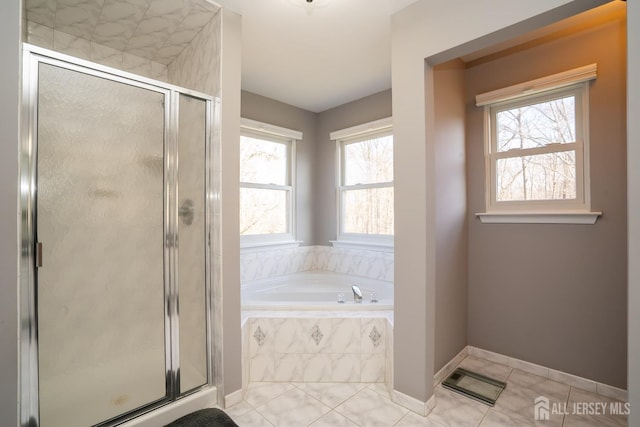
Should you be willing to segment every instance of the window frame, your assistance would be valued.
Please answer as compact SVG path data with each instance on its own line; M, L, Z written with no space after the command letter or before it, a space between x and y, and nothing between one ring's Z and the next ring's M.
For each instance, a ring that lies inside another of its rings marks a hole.
M296 241L296 143L301 140L303 136L302 132L297 131L241 117L240 137L247 137L285 145L287 157L286 172L286 179L284 185L269 183L269 184L239 181L239 189L245 188L284 191L287 199L286 223L287 231L283 233L240 235L240 249L269 249L273 247L298 246L300 242Z
M345 205L344 198L348 191L382 188L394 188L394 180L389 181L363 184L359 183L347 185L344 183L345 177L345 146L369 140L378 137L393 136L392 118L387 118L337 131L330 133L330 139L336 142L336 215L337 239L330 242L337 247L352 247L388 251L393 251L394 234L388 235L379 234L351 233L344 232Z
M601 212L591 212L590 183L589 138L589 89L590 81L596 78L596 63L586 66L476 96L476 105L484 107L484 151L485 173L485 212L476 214L482 222L495 223L569 223L594 224ZM497 160L509 158L521 158L527 156L561 152L575 151L576 167L576 199L529 200L497 201ZM507 110L560 98L567 96L575 96L575 142L550 144L544 147L514 149L498 152L497 147L496 114Z

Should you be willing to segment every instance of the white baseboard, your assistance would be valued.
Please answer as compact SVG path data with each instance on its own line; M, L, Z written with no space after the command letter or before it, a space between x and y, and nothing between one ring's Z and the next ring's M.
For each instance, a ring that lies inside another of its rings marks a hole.
M468 346L466 346L444 366L437 372L434 376L433 386L434 388L448 376L459 364L468 354Z
M486 350L471 346L467 346L465 350L469 355L505 365L517 369L574 387L604 396L626 402L628 398L627 391L622 389L581 377L525 361Z
M435 405L435 398L433 395L425 402L402 393L394 389L391 395L393 402L410 410L422 416L427 416L431 411Z
M240 389L225 396L225 398L224 407L227 408L231 407L243 401L243 389Z

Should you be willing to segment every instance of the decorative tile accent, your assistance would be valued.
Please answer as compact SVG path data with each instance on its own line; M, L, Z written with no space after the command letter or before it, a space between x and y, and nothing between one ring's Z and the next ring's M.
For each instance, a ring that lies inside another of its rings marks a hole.
M258 345L258 346L262 347L264 344L264 343L266 336L263 332L261 328L258 325L258 327L253 335Z
M312 328L311 338L315 341L316 345L320 345L319 344L323 337L324 336L317 324Z
M374 346L374 347L378 347L381 341L381 335L378 331L375 326L372 329L370 335L369 333L369 338L370 338Z

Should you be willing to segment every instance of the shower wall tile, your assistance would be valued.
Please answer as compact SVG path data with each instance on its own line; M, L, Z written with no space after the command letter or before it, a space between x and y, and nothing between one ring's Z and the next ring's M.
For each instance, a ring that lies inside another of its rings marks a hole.
M88 41L79 37L64 33L60 31L54 30L53 33L53 49L62 53L80 58L89 60L91 56L91 43Z
M91 60L100 64L111 67L122 69L123 63L123 52L117 50L97 43L95 42L91 42L91 49L90 54Z
M29 43L56 51L61 53L115 68L145 77L168 82L168 70L166 65L151 61L145 58L120 51L112 47L89 41L83 38L60 31L54 30L50 27L31 21L27 21L26 39Z
M55 15L55 19L54 28L63 32L90 40L102 9L104 0L58 0Z
M56 0L30 0L28 9L26 7L26 20L46 26L50 28L54 28L56 7Z
M164 55L170 55L171 51L179 47L181 53L168 64L168 76L171 83L215 96L219 95L220 85L220 35L221 25L219 13L185 46L184 42L187 38L189 29L185 29L183 33L175 36L174 44L166 44L166 51L160 52Z
M386 380L389 367L387 360L386 318L319 318L295 317L261 318L248 318L243 330L244 338L248 343L249 350L243 354L248 371L246 380L250 382L263 381L349 382L382 382ZM377 339L377 345L362 345L367 341L371 342L371 332L374 328L382 331Z
M52 28L47 26L35 23L31 21L27 21L27 34L26 41L31 44L32 44L46 48L51 49L53 48L53 43L54 37Z

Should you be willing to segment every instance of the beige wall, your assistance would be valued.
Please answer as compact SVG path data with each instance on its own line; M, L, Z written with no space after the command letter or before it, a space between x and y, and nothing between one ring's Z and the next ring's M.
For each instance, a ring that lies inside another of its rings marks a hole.
M469 344L475 346L623 388L626 384L626 273L627 267L626 234L625 35L624 15L619 20L563 39L535 47L467 69L466 75L469 248ZM595 225L518 224L481 224L474 214L484 211L483 107L475 107L474 98L476 94L575 68L592 63L598 63L598 79L591 84L589 95L592 210L604 212Z
M391 89L327 110L318 114L317 124L315 160L312 165L314 182L312 206L313 240L312 245L329 245L329 240L336 240L337 226L335 164L335 142L331 141L329 137L330 132L362 124L386 117L391 117Z
M629 348L628 359L628 400L634 409L628 419L628 426L640 425L640 393L640 264L636 261L640 259L640 192L640 120L628 120L627 127L628 132L627 139L628 197L629 259L635 261L629 263L629 285L628 344ZM635 118L640 117L640 58L640 27L636 23L640 23L640 3L633 1L627 4L627 22L632 24L627 27L628 34L627 97L627 117Z
M458 59L450 62L434 67L435 148L436 160L435 169L436 189L436 256L435 321L435 348L434 371L438 371L467 345L467 240L466 197L465 144L464 63Z
M315 199L312 176L316 150L316 130L317 114L309 111L305 110L249 92L242 91L241 112L242 117L255 120L274 125L300 131L303 133L303 139L296 143L296 192L295 196L296 202L296 239L302 242L302 246L312 245L313 233L312 217L313 213L312 206Z

